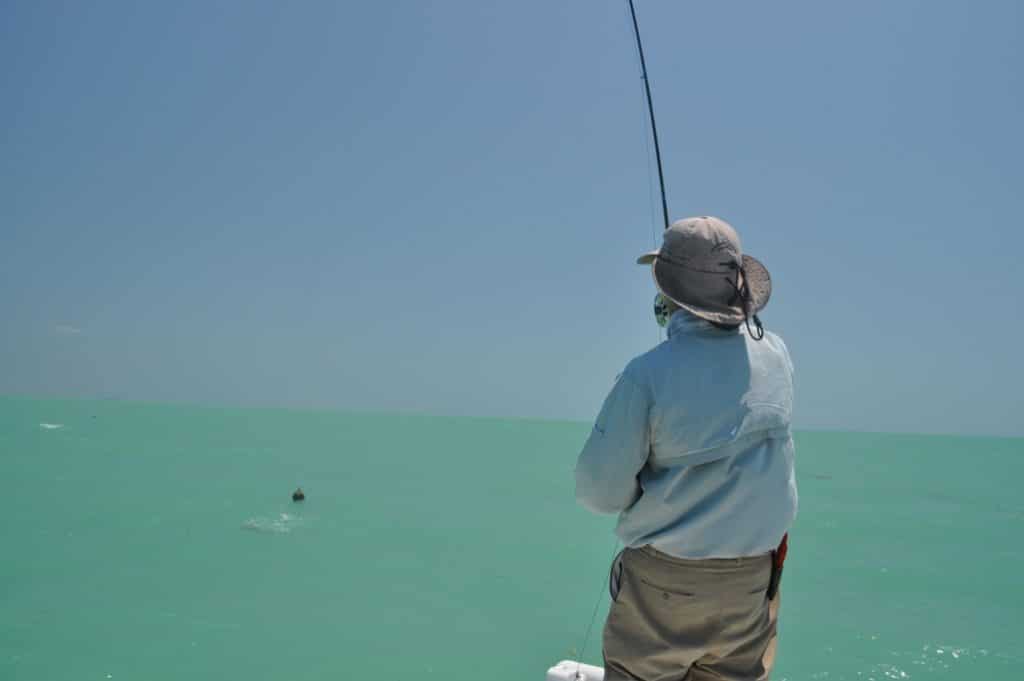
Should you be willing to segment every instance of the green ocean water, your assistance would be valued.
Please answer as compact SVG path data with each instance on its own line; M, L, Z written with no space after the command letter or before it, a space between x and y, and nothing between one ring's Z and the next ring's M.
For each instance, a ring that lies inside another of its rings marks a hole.
M604 578L613 547L612 518L590 516L574 504L571 470L589 426L577 423L170 406L115 402L0 399L0 680L403 679L540 681L549 665L578 654L596 598L601 597L599 618L582 657L599 664L599 630L607 604ZM801 506L783 586L779 663L775 680L1024 679L1024 440L814 432L797 435ZM302 506L289 501L297 484L309 495Z

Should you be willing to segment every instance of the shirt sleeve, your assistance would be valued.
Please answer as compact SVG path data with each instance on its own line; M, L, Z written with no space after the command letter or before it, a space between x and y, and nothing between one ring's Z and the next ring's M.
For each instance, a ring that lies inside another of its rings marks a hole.
M622 374L617 379L604 403L586 443L578 459L575 471L577 501L590 510L599 513L618 513L629 508L638 500L642 492L636 477L647 462L650 448L649 421L650 400L649 392L626 374Z

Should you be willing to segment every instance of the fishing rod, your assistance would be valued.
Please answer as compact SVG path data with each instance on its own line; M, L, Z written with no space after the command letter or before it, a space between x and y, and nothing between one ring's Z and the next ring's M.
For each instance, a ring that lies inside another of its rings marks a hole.
M670 223L666 197L664 178L657 130L655 120L655 116L645 59L633 0L628 0L641 66L642 78L644 83L656 158L664 222L664 228L668 229Z

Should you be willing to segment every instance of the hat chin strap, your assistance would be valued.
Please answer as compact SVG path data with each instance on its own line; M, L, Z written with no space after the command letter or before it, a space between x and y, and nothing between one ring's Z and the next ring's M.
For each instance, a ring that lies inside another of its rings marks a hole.
M730 262L726 264L736 272L736 281L728 277L725 278L735 290L728 303L730 306L739 302L743 310L745 324L748 333L754 340L759 341L764 338L764 330L763 325L757 314L750 312L751 302L751 296L744 267L734 262ZM751 329L751 318L753 319L756 331Z
M759 341L764 338L764 328L762 323L757 314L750 315L754 321L756 329L756 333L751 331L750 324L750 318L747 318L745 322L748 333L754 340Z

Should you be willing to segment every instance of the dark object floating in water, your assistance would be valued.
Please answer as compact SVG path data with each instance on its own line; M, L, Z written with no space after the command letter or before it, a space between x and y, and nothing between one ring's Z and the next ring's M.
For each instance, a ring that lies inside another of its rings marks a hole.
M292 495L292 500L296 502L305 500L305 495L302 489L298 488Z

